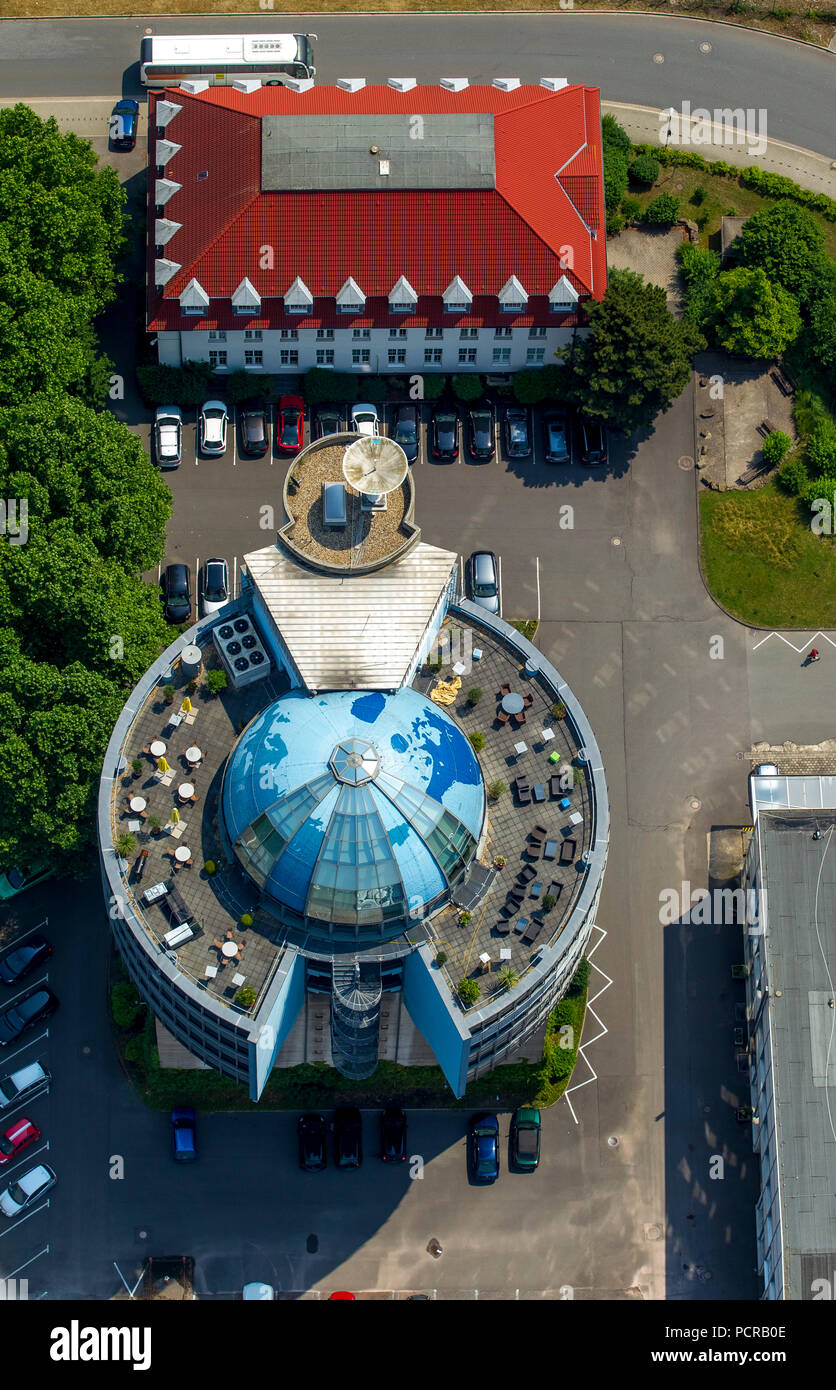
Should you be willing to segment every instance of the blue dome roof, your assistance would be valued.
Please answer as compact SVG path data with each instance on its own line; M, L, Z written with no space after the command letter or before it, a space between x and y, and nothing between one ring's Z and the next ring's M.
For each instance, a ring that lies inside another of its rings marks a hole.
M447 900L450 887L461 879L474 856L485 814L485 796L479 764L467 739L444 711L409 688L395 694L338 692L312 697L292 692L265 711L245 730L228 763L222 794L223 821L240 863L266 893L287 911L284 915L307 926L341 924L376 932L401 928L410 916L420 919L428 905Z

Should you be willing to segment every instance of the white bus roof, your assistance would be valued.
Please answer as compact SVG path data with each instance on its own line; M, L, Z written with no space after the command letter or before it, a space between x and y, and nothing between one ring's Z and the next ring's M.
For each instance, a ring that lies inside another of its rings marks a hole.
M238 62L290 62L297 58L297 37L291 33L266 35L154 36L151 40L151 63L190 61L204 64Z

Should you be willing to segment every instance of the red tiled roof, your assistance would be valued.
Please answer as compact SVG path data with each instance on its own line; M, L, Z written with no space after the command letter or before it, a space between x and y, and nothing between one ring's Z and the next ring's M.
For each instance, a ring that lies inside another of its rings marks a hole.
M183 185L166 203L163 216L181 224L162 254L182 267L157 296L153 283L154 244L149 236L149 327L194 329L230 315L226 305L214 304L205 319L181 318L177 298L193 276L213 300L226 301L246 275L264 300L264 318L245 321L248 326L300 326L298 317L285 318L281 297L298 274L316 299L333 297L351 274L369 299L386 296L402 274L421 297L439 296L457 273L477 300L493 298L511 274L516 274L530 296L545 296L565 272L581 296L602 297L606 284L603 189L598 91L577 85L554 93L540 87L522 87L507 93L490 86L472 86L455 94L440 87L420 86L405 94L388 87L367 87L355 94L324 86L299 94L277 86L248 94L217 86L195 96L181 91L149 95L152 105L164 95L183 107L167 127L164 137L181 146L165 167L165 177ZM281 115L487 112L494 115L495 188L379 191L261 192L261 116L269 112ZM436 303L405 319L409 323L457 322ZM333 316L342 327L391 320L382 301L371 316ZM495 300L460 321L470 323L500 321ZM149 225L155 216L153 175L149 181ZM538 322L539 314L500 319L519 324ZM315 303L320 327L333 309Z

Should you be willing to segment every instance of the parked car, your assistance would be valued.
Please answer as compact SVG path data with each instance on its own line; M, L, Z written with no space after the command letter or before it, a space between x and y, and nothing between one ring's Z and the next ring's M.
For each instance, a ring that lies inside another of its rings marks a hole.
M29 1170L11 1183L0 1196L0 1209L6 1217L13 1218L33 1206L55 1185L57 1178L52 1168L42 1163Z
M238 411L239 451L244 457L263 457L268 451L269 441L268 409L264 401L258 400L243 404Z
M18 867L10 869L0 876L0 901L8 900L46 880L52 875L52 867L40 861L27 870Z
M500 1167L499 1144L499 1124L497 1116L493 1114L485 1114L473 1118L470 1123L468 1139L468 1162L471 1180L478 1184L492 1183L498 1178Z
M585 464L596 466L606 465L608 456L606 434L604 428L598 423L583 419L581 423L581 440L582 444L581 461Z
M327 1129L324 1117L317 1113L308 1113L301 1116L297 1123L297 1130L300 1167L306 1171L322 1171L327 1165L326 1133Z
M476 1115L470 1122L470 1130L467 1136L467 1163L469 1163L470 1177L474 1183L495 1183L499 1175L499 1121L495 1115Z
M33 1092L48 1084L51 1079L50 1073L37 1062L32 1062L12 1073L0 1078L0 1111L18 1103Z
M511 1124L510 1141L511 1162L518 1170L531 1171L537 1168L540 1159L541 1121L539 1109L531 1107L520 1107L514 1113Z
M258 1282L252 1282L243 1286L242 1295L242 1301L275 1301L276 1295L274 1288L269 1284Z
M449 405L438 404L434 409L431 420L431 442L432 456L442 461L454 461L459 455L459 421L457 411Z
M7 984L11 985L23 979L47 960L52 951L52 946L44 936L36 933L27 937L18 944L12 946L5 951L0 959L0 978Z
M344 430L342 415L336 407L326 406L321 406L315 413L313 421L313 438L321 438L331 434L340 433Z
M199 598L204 617L215 613L229 601L230 594L228 565L225 559L216 557L206 560L201 568L199 586Z
M491 613L499 614L500 610L498 564L495 554L490 551L473 552L468 561L466 578L468 597L475 603Z
M49 988L41 986L31 991L0 1011L0 1045L5 1046L15 1042L27 1029L47 1019L58 1008L58 1000Z
M131 99L120 99L114 107L110 124L110 135L112 147L117 150L130 151L136 146L139 111L138 101Z
M334 1291L329 1297L327 1301L356 1301L356 1296L353 1292L347 1291Z
M407 1122L402 1110L398 1107L391 1106L382 1113L381 1120L381 1157L384 1162L391 1162L398 1163L406 1161L407 1153Z
M161 592L164 608L165 621L176 624L187 622L191 618L192 606L189 567L181 563L174 563L166 567L161 580Z
M204 455L219 456L225 454L227 443L228 412L224 402L217 400L208 400L201 408L199 418L198 437L200 450Z
M188 1106L179 1106L172 1109L171 1116L171 1128L173 1159L178 1162L190 1162L196 1160L197 1156L196 1139L196 1120L194 1108Z
M403 450L410 465L416 461L418 455L419 433L420 422L418 408L412 404L403 404L396 407L394 420L393 433L394 440Z
M488 461L495 456L495 411L491 401L484 401L468 409L468 442L471 455L481 461Z
M509 406L505 414L504 424L506 453L509 458L528 458L532 452L530 420L530 413L526 407L518 406Z
M277 436L276 445L280 452L289 454L298 452L303 447L304 431L304 401L299 395L285 395L280 398L278 404Z
M15 1160L22 1151L41 1137L41 1131L32 1121L25 1117L21 1117L0 1135L0 1165Z
M359 1168L362 1162L362 1124L360 1112L356 1107L340 1107L335 1111L334 1131L335 1161L338 1168Z
M545 449L545 462L556 464L571 463L571 450L568 417L567 411L563 408L547 410L544 415Z
M182 411L176 406L164 406L158 408L155 413L154 436L155 459L160 469L173 469L179 467L182 459Z
M372 437L379 435L379 421L377 408L372 403L358 403L351 406L350 414L350 430L361 435Z

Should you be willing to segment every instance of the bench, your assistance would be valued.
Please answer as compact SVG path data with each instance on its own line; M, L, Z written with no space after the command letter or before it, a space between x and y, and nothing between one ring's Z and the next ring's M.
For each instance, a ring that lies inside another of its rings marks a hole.
M174 948L193 938L194 932L191 923L185 923L171 930L164 935L163 939L167 948Z
M544 923L541 919L532 918L521 938L523 944L530 945L534 943L543 929Z
M193 916L176 886L170 886L165 900L165 904L173 923L175 927L182 926L190 922Z
M771 433L776 432L776 426L767 418L765 418L758 427L758 431L763 437L767 437Z
M562 865L570 864L574 861L576 852L576 841L572 838L563 840L560 847L559 862Z

